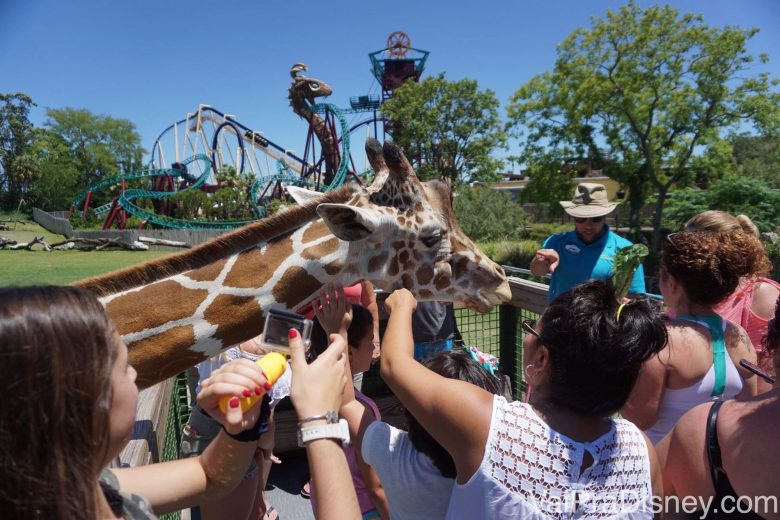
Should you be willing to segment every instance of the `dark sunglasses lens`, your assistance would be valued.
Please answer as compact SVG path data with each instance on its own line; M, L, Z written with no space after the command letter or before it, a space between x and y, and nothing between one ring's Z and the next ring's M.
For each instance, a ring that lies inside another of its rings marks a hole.
M524 320L522 324L524 331L529 334L536 336L539 334L535 331L536 321L537 320L529 319L528 320Z

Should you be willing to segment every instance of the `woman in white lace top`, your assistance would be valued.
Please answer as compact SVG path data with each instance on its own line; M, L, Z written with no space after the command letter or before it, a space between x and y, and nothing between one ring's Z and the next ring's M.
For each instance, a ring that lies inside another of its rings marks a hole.
M527 381L534 389L530 403L509 402L469 383L440 377L414 361L410 318L417 302L407 290L395 291L386 301L390 316L383 344L381 375L408 410L452 456L458 473L446 518L652 518L662 486L654 449L641 431L627 421L611 418L627 399L643 362L663 348L667 336L656 307L644 298L619 306L613 290L603 282L593 281L576 287L554 299L538 322L524 322L523 362Z

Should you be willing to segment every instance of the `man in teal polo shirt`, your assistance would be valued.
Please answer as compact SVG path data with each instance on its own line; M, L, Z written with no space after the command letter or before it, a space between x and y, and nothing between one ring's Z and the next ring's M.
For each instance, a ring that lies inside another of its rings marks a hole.
M572 201L560 201L561 205L568 214L573 217L575 224L574 231L555 234L546 239L541 249L537 251L530 267L533 274L540 276L552 273L547 301L551 301L559 294L568 290L574 286L591 279L605 280L612 274L615 255L618 249L632 245L631 242L611 232L605 222L605 216L612 212L618 203L608 201L606 189L602 184L582 183L577 186ZM640 294L645 292L644 275L642 265L636 270L628 294Z

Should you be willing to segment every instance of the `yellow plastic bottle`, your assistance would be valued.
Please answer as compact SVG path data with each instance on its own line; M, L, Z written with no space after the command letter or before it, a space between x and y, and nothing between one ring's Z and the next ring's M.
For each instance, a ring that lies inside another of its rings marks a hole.
M271 352L256 361L256 364L261 367L267 378L269 383L273 385L285 371L287 366L286 358L283 354L276 352ZM259 395L253 395L249 397L239 397L240 406L243 413L248 410L264 396L265 390ZM223 413L227 412L230 400L234 396L222 396L219 401L219 405L220 409Z

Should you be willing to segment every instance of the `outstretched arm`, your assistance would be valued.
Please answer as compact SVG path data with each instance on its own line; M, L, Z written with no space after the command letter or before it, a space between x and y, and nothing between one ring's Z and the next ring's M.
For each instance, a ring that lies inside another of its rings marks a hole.
M290 347L291 353L291 364L293 372L291 398L299 420L321 414L327 411L336 411L340 409L342 395L347 381L344 371L346 360L346 342L341 336L334 334L330 336L330 344L326 351L308 366L306 362L303 346L297 331L291 331ZM314 489L318 498L316 516L322 520L360 519L361 515L351 477L344 452L340 444L332 439L318 439L307 443L306 448Z
M204 500L217 498L231 491L241 480L251 462L257 442L240 442L230 437L222 430L201 456L173 461L131 468L125 468L113 470L119 480L121 490L147 497L158 515L198 504ZM244 395L244 390L254 394L256 388L265 388L266 381L257 365L247 360L238 360L222 366L208 379L202 383L202 390L198 397L199 404L230 433L235 435L254 426L260 415L259 403L244 414L239 407L231 408L224 414L219 410L218 399L225 395Z
M373 347L374 349L372 359L374 362L378 360L380 356L380 343L378 306L374 290L374 286L369 282L365 280L361 282L362 289L361 296L361 304L367 308L372 317L374 334L373 339Z
M462 381L445 378L425 368L413 359L413 341L411 325L412 314L416 307L416 301L408 290L402 289L394 292L385 302L390 316L383 343L383 352L381 366L381 375L403 404L429 433L449 452L455 462L459 482L463 483L471 477L481 464L490 427L492 412L493 395L482 388Z

